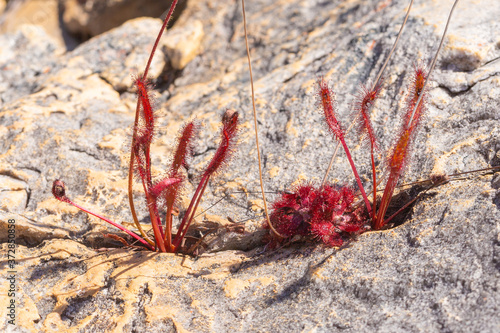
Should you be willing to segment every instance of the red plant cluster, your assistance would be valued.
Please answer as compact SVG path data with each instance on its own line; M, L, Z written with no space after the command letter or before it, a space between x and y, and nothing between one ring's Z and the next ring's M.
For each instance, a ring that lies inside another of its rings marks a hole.
M133 144L132 155L135 159L135 172L143 185L152 225L154 236L154 243L144 233L142 237L120 225L75 203L66 196L66 190L64 182L56 179L53 184L52 191L55 198L61 201L72 205L113 225L131 236L150 249L162 252L176 252L181 249L183 240L190 225L194 218L197 207L200 202L210 178L228 161L236 143L236 139L238 119L238 113L229 109L223 115L220 145L202 176L198 186L176 234L172 234L172 217L182 184L186 177L180 167L187 167L186 159L192 154L193 142L197 127L194 122L187 123L182 130L177 141L177 148L170 169L164 178L154 181L150 169L149 140L138 140ZM165 212L165 224L160 217L160 212ZM147 136L149 134L146 130L143 135Z
M198 125L194 122L189 122L182 128L177 140L177 147L171 164L165 176L159 179L154 179L151 170L151 146L155 133L156 116L152 100L151 92L152 86L147 78L147 73L160 38L178 1L174 0L154 45L143 75L137 77L134 82L138 97L131 149L129 173L129 201L134 222L141 236L102 216L86 209L73 202L67 197L64 182L57 180L53 182L52 193L56 199L74 206L111 224L128 234L148 248L161 252L177 252L181 250L186 233L194 218L198 206L210 179L214 175L228 162L236 144L236 140L238 129L238 112L229 109L223 114L220 144L215 154L203 173L189 206L175 234L172 230L173 225L172 218L182 185L186 178L182 169L187 167L187 160L192 154L194 146L194 138L198 131ZM133 198L132 185L135 174L137 181L142 182L154 236L154 241L144 232L137 218ZM161 218L161 214L165 216L164 223Z
M405 113L398 138L387 154L386 168L388 172L388 177L381 201L377 200L376 193L377 183L375 161L376 140L368 111L380 94L381 84L377 82L371 89L362 86L354 104L360 134L366 134L370 145L370 152L373 182L372 190L374 199L370 203L345 140L346 131L338 120L334 93L322 77L318 81L318 88L319 106L324 116L325 121L335 141L339 141L343 147L358 185L359 191L365 205L355 205L353 191L346 187L337 187L326 184L316 187L309 183L301 185L291 192L284 193L272 206L270 221L279 235L274 238L279 242L298 236L307 236L311 238L318 238L328 246L341 246L346 239L371 229L376 230L381 230L392 217L386 218L385 216L395 188L408 163L411 147L426 110L426 102L425 83L427 75L423 67L419 65L415 69L414 78L411 83L406 101ZM377 202L380 207L377 212Z
M328 245L335 246L341 245L344 241L343 234L360 233L369 229L376 230L382 229L400 212L411 204L414 200L410 201L389 217L386 216L394 191L410 160L411 150L426 113L427 89L428 78L434 67L445 37L454 10L459 0L453 4L438 48L428 70L420 63L414 68L414 75L407 94L402 122L395 141L385 154L386 158L381 162L385 168L386 181L381 200L377 196L377 172L375 160L375 152L378 148L370 116L370 111L380 94L383 73L396 47L409 16L413 1L411 0L402 25L394 44L371 87L362 85L353 105L356 113L355 119L346 132L338 119L334 93L323 78L318 79L318 104L323 114L326 123L338 147L342 145L356 181L362 201L358 204L353 203L353 193L344 187L337 189L326 183L328 173L335 157L335 152L321 184L318 188L308 184L300 185L291 193L285 193L273 206L272 219L267 219L273 238L279 243L299 235L311 235L319 237ZM372 171L372 185L373 201L369 200L344 137L356 121L359 136L366 135L365 143L370 142L370 155ZM448 176L439 176L432 179L432 188L447 181ZM346 207L338 210L339 204L339 200ZM351 193L344 198L346 191ZM366 215L358 211L365 210Z
M287 238L290 238L297 235L306 237L310 239L315 238L330 246L341 246L345 240L363 232L367 229L366 220L366 214L363 208L356 208L353 203L355 198L351 189L347 187L336 187L328 185L318 188L309 183L297 187L291 192L284 193L281 198L272 204L272 212L270 216L270 221L279 233Z

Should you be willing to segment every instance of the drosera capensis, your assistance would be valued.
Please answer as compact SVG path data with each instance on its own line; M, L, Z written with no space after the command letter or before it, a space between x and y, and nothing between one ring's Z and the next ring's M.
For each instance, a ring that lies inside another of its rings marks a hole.
M188 167L188 159L192 156L195 137L198 132L199 125L194 121L189 122L182 128L177 140L177 147L170 167L165 175L157 179L152 175L151 156L151 145L155 135L156 127L156 112L151 91L152 86L148 79L148 72L160 40L177 4L177 0L173 0L156 40L143 73L135 78L134 83L137 94L137 104L133 128L128 180L129 202L132 215L135 224L140 234L135 233L105 217L91 211L72 201L66 194L65 183L61 180L54 180L52 188L52 193L55 198L61 201L72 205L79 209L119 228L144 246L153 251L174 253L183 251L185 237L188 229L193 221L196 211L210 179L222 169L228 162L235 148L238 129L238 112L231 110L223 112L219 146L202 174L198 185L176 233L172 234L172 215L179 196L182 183L186 177L182 169ZM142 183L153 232L153 240L144 232L137 218L133 196L132 185L134 176Z
M245 26L245 37L247 49L252 97L261 190L267 224L274 243L283 243L294 239L307 240L318 239L328 246L342 246L344 242L366 231L384 229L392 219L417 200L419 196L410 200L394 213L387 217L387 212L395 191L410 162L413 144L417 139L427 112L428 84L444 41L454 11L459 1L455 0L450 10L440 42L430 64L426 67L419 59L414 66L412 79L407 90L399 128L392 146L384 154L386 160L381 162L384 168L382 199L377 198L377 186L381 185L377 180L377 165L375 161L375 153L379 150L371 120L371 110L382 90L384 72L403 32L414 1L411 0L394 44L371 86L362 84L353 104L354 119L348 129L339 122L335 94L324 77L320 77L317 82L317 90L318 108L321 112L334 141L338 143L322 182L318 185L310 181L301 181L289 191L285 191L271 205L271 212L268 212L262 175L260 151L257 132L257 120L250 54ZM353 125L357 125L357 133L361 140L369 144L373 199L370 201L345 139ZM328 183L328 176L340 144L342 146L358 187L358 194L351 187ZM444 175L431 175L431 185L421 193L450 181L450 176ZM244 7L244 0L242 0L244 24L246 26ZM499 167L490 167L480 171L495 170ZM451 176L456 177L463 173L459 173Z

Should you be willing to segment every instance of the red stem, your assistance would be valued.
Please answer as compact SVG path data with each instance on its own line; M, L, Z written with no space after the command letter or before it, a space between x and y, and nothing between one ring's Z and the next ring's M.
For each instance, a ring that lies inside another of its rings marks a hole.
M172 15L178 1L179 0L173 0L168 13L164 21L161 29L158 35L153 47L149 58L145 69L142 77L144 81L147 77L148 72L154 55L158 45L161 37Z
M172 252L173 251L172 240L172 208L169 206L167 209L166 215L165 228L165 234L164 241L167 248L168 252Z
M178 242L179 244L175 246L174 247L174 251L178 250L179 249L178 245L180 245L186 234L189 227L193 220L196 213L197 208L200 202L205 190L208 183L208 178L200 192L200 193L196 199L196 203L193 208L187 223L184 229L183 229Z
M146 168L145 168L147 180L148 187L151 187L152 185L151 167L150 148L150 143L148 143L146 147L145 155L146 157Z
M154 251L154 248L146 241L136 234L130 231L124 227L98 214L92 212L66 198L64 201L83 211L100 219L112 225L125 232L146 246L150 249ZM64 200L58 199L62 201Z
M381 229L385 224L384 217L397 184L400 177L403 172L405 166L405 162L408 156L408 149L412 134L412 129L406 129L401 135L394 147L389 162L389 167L390 171L389 178L385 187L378 214L376 218L373 222L372 228L375 230Z
M356 168L353 161L349 150L347 146L343 137L344 136L340 136L339 139L342 144L349 162L354 175L361 193L366 205L368 213L371 214L371 206L367 197L366 193L362 184Z
M146 194L146 198L149 211L152 225L154 233L156 244L160 250L160 252L166 252L166 249L163 240L163 235L161 229L160 231L159 218L157 211L156 210L155 200L148 194Z
M400 173L399 171L391 171L388 181L384 190L383 196L380 205L378 215L373 221L372 230L379 230L387 223L384 221L384 217L387 210L392 197L394 191L399 179Z
M173 252L172 233L172 216L173 208L177 194L178 190L178 184L176 184L174 188L172 188L169 199L168 197L167 200L167 209L165 223L165 232L164 241L168 250L168 252Z
M156 211L156 201L149 193L149 189L146 183L145 179L142 179L147 204L150 215L151 222L153 229L156 245L160 250L162 252L166 252L163 240L163 234L160 228L160 223L158 215Z
M377 188L376 176L376 172L374 156L374 146L375 145L371 144L371 160L372 168L373 188L373 203L372 201L373 206L372 215L372 219L375 219L376 217L376 199L377 191L376 186Z
M192 213L194 205L196 208L203 194L209 179L210 174L205 174L202 178L192 198L189 206L179 227L175 239L174 237L173 245L174 251L178 250L180 244L188 228L191 223L194 216L195 211Z

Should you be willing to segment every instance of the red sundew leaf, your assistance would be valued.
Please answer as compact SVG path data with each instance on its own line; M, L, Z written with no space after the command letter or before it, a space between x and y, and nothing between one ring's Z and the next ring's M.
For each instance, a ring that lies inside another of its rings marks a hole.
M140 158L136 160L138 164L137 169L141 178L145 184L151 185L152 181L151 173L150 146L154 136L155 122L156 117L152 101L152 95L150 91L152 87L151 83L141 75L133 80L137 91L139 110L140 110L139 117L136 128L136 134L134 142L134 153Z
M315 223L311 223L310 231L313 236L317 237L322 239L329 236L333 233L335 232L335 227L333 223L329 222L319 222Z
M169 178L167 177L160 181L150 188L149 193L151 195L156 198L157 198L165 191L171 186L181 182L183 180L179 178Z
M411 133L409 128L402 133L392 151L389 158L388 163L389 168L391 173L394 173L400 175L404 167L407 160Z
M52 191L53 196L57 199L63 202L69 203L70 200L66 197L65 186L64 182L58 179L53 182Z
M324 222L326 223L316 223L311 225L311 233L315 238L319 238L325 245L333 247L339 247L343 245L343 239L339 234L335 232L335 226L331 223Z
M340 209L343 211L347 209L350 209L351 206L354 201L355 197L352 189L348 187L343 187L340 189L340 193L342 197L342 199L339 205L340 205Z
M389 169L389 176L384 191L380 205L380 207L376 217L373 221L372 226L373 230L378 230L384 226L384 217L389 205L391 199L400 177L403 172L408 159L410 138L411 134L409 129L406 129L399 138L392 150L390 154L387 162Z
M405 129L409 127L411 132L414 132L420 123L422 119L425 115L427 110L426 106L427 100L427 91L424 91L424 85L427 78L427 72L425 66L419 62L414 69L414 75L410 84L409 93L406 99L405 106L404 124L401 131L403 132ZM417 101L422 93L423 96L414 114L413 114L416 104ZM410 119L413 115L413 119L411 120L411 124L409 124Z
M311 206L313 203L316 196L316 189L310 184L306 184L296 187L292 192L284 193L280 199L273 203L270 218L272 224L280 234L286 237L292 237L296 235L301 235L305 236L309 234L309 223L311 219Z
M184 166L187 170L187 160L192 154L194 147L194 141L199 129L199 124L195 120L184 125L181 129L177 138L177 148L168 174L170 177L181 178L180 182L169 187L165 192L164 196L167 209L167 214L171 213L176 202L180 191L183 185L184 177L179 172L179 167Z
M140 102L142 111L143 118L145 125L144 129L146 137L151 141L153 137L155 120L154 108L151 102L151 93L152 85L147 79L145 80L140 76L135 79L134 83L136 87L137 91L138 98Z
M328 124L329 128L335 137L340 140L344 137L344 131L341 126L337 119L336 114L337 113L336 106L335 95L326 82L322 76L318 81L319 90L318 93L321 108L325 117L326 123Z
M366 230L364 227L367 221L365 217L359 216L352 212L352 204L354 200L354 196L351 189L347 187L340 188L328 185L324 185L318 189L308 183L297 186L292 192L284 193L272 206L272 212L270 216L271 222L278 232L284 236L290 238L297 235L319 238L329 246L339 246L343 244L342 233L360 233Z
M329 236L328 239L323 239L323 241L327 246L334 247L340 247L343 245L344 241L340 235L336 234L333 234Z
M354 102L354 110L361 115L357 117L358 121L358 126L360 134L366 133L371 145L375 148L377 147L376 140L372 124L371 123L370 116L369 112L371 107L379 96L381 88L381 84L379 80L379 83L371 90L366 87L367 86L362 85L359 89L358 93Z
M362 225L354 224L347 224L343 225L338 225L337 228L344 232L349 233L355 233L359 232L362 228Z
M358 173L355 165L347 145L344 138L344 132L335 115L336 111L334 94L329 87L323 78L320 78L318 82L319 88L320 105L323 110L326 121L335 139L339 140L342 145L345 152L362 196L368 211L371 213L371 206Z
M191 156L193 151L194 145L194 139L199 129L199 125L194 121L192 121L184 125L179 134L177 140L177 147L169 174L173 177L177 172L181 165L187 168L187 158Z
M410 92L406 100L406 105L405 114L403 118L403 123L397 140L388 156L387 165L389 169L389 175L382 199L380 209L372 226L374 230L378 230L384 226L384 217L394 190L397 185L399 179L403 173L408 161L410 154L411 145L418 131L419 124L421 123L426 111L426 97L427 93L424 89L425 82L427 78L427 74L423 65L419 64L415 68L414 77L410 86ZM417 108L416 104L422 94L422 98Z
M223 126L221 132L221 141L217 150L207 168L205 172L203 177L208 177L217 171L223 164L227 163L236 143L237 130L238 120L238 112L231 110L227 110L224 114L222 118Z
M183 182L184 178L179 175L176 176L180 178L179 182L168 187L164 193L164 197L165 203L167 210L171 212L178 199L178 193L182 190L183 186L182 182Z

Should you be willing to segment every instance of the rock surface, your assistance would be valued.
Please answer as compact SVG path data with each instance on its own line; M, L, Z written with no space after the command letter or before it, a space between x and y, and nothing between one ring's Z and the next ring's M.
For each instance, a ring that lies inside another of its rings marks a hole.
M126 21L131 19L145 16L160 17L163 12L167 10L170 5L171 1L157 0L110 0L92 1L70 0L63 0L62 5L63 9L62 20L66 28L72 33L86 38L95 36L100 34L122 24ZM185 6L182 1L180 7Z
M194 258L121 249L105 252L95 250L107 245L101 233L117 230L50 197L51 182L58 177L67 183L69 197L118 221L130 221L126 196L127 154L136 101L129 76L142 70L161 21L152 19L137 19L90 40L71 52L54 56L55 44L41 31L23 30L0 36L0 169L0 229L2 253L7 253L8 220L16 220L17 329L7 323L7 283L0 284L0 329L35 332L76 331L156 332L161 331L225 332L297 331L350 332L499 332L500 328L500 174L486 174L452 182L434 189L411 209L404 223L391 230L365 233L345 248L337 249L299 245L272 251L255 246L260 217L246 223L246 235L225 234L212 248L221 251ZM267 191L279 191L301 180L319 181L331 156L332 141L314 105L315 78L325 74L336 91L342 121L352 119L349 106L360 83L367 83L375 76L393 42L405 13L406 1L263 1L247 5L247 10ZM161 113L159 131L154 147L153 167L159 175L165 168L178 128L192 116L205 121L190 173L193 185L186 191L187 200L199 174L214 151L220 114L226 107L240 111L243 124L239 148L227 169L212 183L203 203L205 209L222 198L209 212L209 220L223 220L228 216L237 221L261 214L258 186L252 128L250 92L239 2L190 1L174 26L179 31L190 31L199 20L203 26L200 53L180 71L173 68L168 55L158 54L150 73L156 84L156 102ZM433 76L426 123L416 144L406 182L424 179L433 173L450 173L500 165L500 70L499 7L492 1L460 1ZM415 4L400 45L386 71L383 95L374 107L373 120L382 156L394 139L405 91L418 57L427 64L436 49L452 1ZM363 177L369 179L368 151L353 134L349 142ZM330 181L354 185L346 159L340 154ZM160 49L165 52L169 37L167 33ZM8 261L2 258L1 269L8 272ZM142 194L137 186L137 203Z
M165 9L171 3L163 0L102 0L98 1L88 0L11 0L8 7L6 0L0 0L0 34L14 33L24 25L36 26L46 32L61 51L72 50L81 42L119 26L128 20L140 17L165 17ZM185 2L181 1L173 18L173 22L185 6Z
M20 1L10 1L8 9L0 19L0 34L13 33L20 29L24 25L30 25L33 30L35 25L38 29L44 29L59 49L66 50L66 42L70 42L67 35L61 27L59 16L59 0L22 0ZM0 1L0 14L2 14L2 4Z

